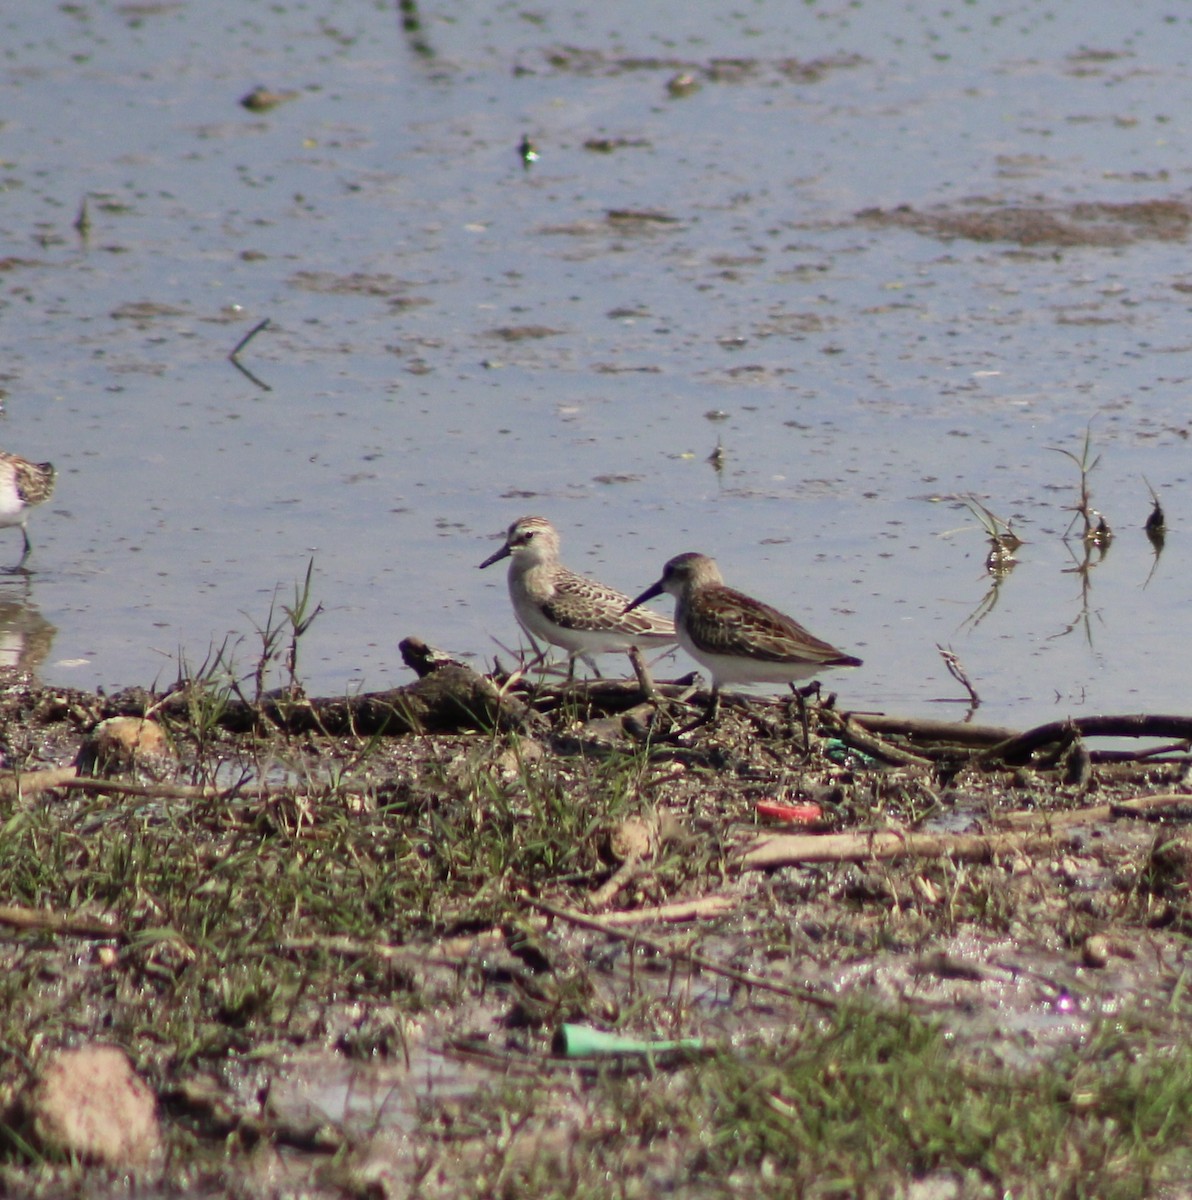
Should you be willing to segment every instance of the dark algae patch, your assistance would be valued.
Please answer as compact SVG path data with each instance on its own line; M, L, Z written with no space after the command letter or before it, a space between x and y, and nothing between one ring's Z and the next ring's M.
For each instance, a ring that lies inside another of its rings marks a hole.
M701 695L690 680L661 681L656 705L631 681L571 682L499 670L487 678L411 639L405 651L422 678L390 693L324 700L262 690L210 667L163 693L94 694L46 689L12 676L0 694L7 772L0 784L0 1189L6 1196L109 1195L125 1183L182 1195L373 1196L1178 1196L1192 1177L1186 1142L1192 1095L1187 986L1192 846L1185 831L1188 719L1158 714L1062 723L1030 731L852 715L827 701L726 697L718 722L686 730ZM155 1105L161 1134L146 1162L105 1162L44 1143L29 1112L47 1063L64 1050L115 1046ZM1119 747L1174 738L1161 753ZM786 811L801 824L767 824Z
M861 210L856 218L867 224L908 229L943 241L1008 242L1023 247L1121 246L1140 241L1181 241L1186 238L1192 218L1192 208L1186 200L1174 198L1132 202L1035 203L974 197L962 203L919 209L909 205Z

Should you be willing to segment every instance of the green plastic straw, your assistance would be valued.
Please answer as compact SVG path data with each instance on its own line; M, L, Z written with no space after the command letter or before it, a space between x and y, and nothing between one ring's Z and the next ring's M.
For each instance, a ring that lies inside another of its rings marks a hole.
M650 1041L602 1031L581 1025L562 1023L556 1032L553 1042L555 1052L567 1058L620 1055L646 1055L672 1053L679 1051L700 1051L706 1047L702 1038Z

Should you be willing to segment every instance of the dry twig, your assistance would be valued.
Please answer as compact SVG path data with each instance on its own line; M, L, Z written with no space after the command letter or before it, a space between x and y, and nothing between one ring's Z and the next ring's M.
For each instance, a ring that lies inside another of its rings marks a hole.
M762 989L832 1011L838 1007L836 1000L807 989L781 984L750 973L726 966L685 947L674 947L636 932L624 930L606 920L599 919L563 909L523 892L521 896L523 902L541 912L578 927L600 933L612 939L629 942L668 959L686 962L697 968L752 988Z

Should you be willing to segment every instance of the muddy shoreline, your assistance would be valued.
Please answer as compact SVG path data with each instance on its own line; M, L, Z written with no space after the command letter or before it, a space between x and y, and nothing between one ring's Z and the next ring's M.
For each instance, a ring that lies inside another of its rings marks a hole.
M168 695L71 693L12 678L0 698L10 770L0 801L4 1056L0 1087L7 1141L0 1172L7 1195L108 1194L130 1167L49 1150L31 1133L29 1089L62 1048L117 1045L155 1101L161 1143L134 1177L183 1194L404 1195L557 1194L559 1179L592 1196L615 1169L618 1194L716 1195L763 1186L775 1162L811 1196L815 1178L858 1154L824 1129L811 1138L784 1070L811 1072L823 1105L861 1104L867 1073L841 1073L839 1039L856 1039L847 1061L889 1071L893 1036L907 1072L985 1081L969 1098L1066 1079L1065 1181L1104 1178L1106 1088L1073 1114L1070 1094L1091 1053L1108 1080L1119 1061L1167 1063L1185 1039L1186 906L1192 856L1182 840L1188 756L1174 744L1153 758L1101 752L1078 732L1011 742L943 721L907 737L890 717L863 732L840 708L769 698L731 699L717 725L683 733L691 682L664 683L661 711L621 680L573 684L475 675L457 663L430 661L418 683L385 695L320 703L295 694L249 699L196 679ZM986 1120L985 1141L960 1127L908 1159L913 1134L871 1133L871 1177L905 1195L929 1185L958 1196L1032 1177L1040 1151L1019 1139L1012 1152L992 1133L1020 1117L1008 1101ZM580 1039L609 1033L647 1044L693 1038L699 1048L563 1057L564 1026ZM1148 1139L1143 1180L1183 1180L1183 1152ZM399 733L346 727L387 704ZM740 1077L774 1076L748 1105ZM1137 1169L1143 1142L1117 1150ZM335 713L345 722L334 734L317 727ZM794 806L798 825L768 818Z

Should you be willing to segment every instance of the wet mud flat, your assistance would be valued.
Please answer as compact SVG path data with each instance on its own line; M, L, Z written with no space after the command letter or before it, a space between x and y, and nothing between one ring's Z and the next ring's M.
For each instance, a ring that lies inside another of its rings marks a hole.
M564 681L515 672L483 676L413 644L405 650L423 677L405 689L335 700L253 695L197 677L164 694L66 692L12 676L0 697L8 769L0 794L0 1190L10 1196L107 1195L127 1185L184 1194L372 1196L573 1195L1185 1195L1192 1176L1185 1135L1192 1108L1187 987L1191 854L1186 717L1095 718L1027 732L847 713L837 701L729 697L716 724L689 728L705 697L690 679L661 683L652 702L633 680ZM55 1142L38 1107L64 1049L118 1047L149 1104L147 1141Z

